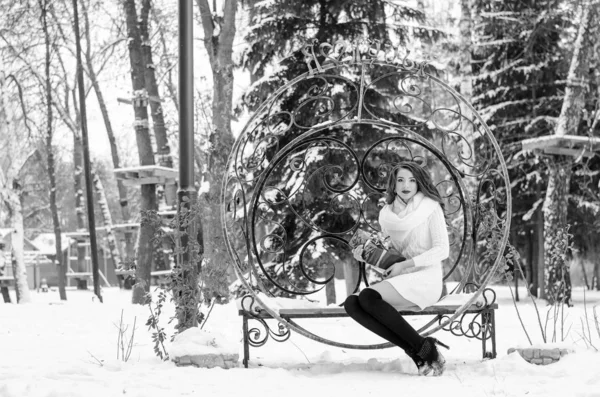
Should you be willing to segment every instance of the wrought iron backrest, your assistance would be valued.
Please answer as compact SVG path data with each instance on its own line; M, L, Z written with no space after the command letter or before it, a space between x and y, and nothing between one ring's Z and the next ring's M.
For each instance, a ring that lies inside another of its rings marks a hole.
M379 231L378 216L389 172L399 161L410 160L420 162L431 175L444 201L451 246L451 256L445 265L445 279L458 281L456 292L470 282L484 288L490 281L499 266L508 235L510 215L510 188L506 167L497 142L479 115L458 93L438 78L430 65L405 59L398 61L374 48L353 48L350 55L343 53L338 45L308 45L304 51L310 71L288 82L260 106L237 139L230 157L223 189L223 232L240 281L248 290L258 290L277 296L314 296L330 282L345 263L356 262L349 251L348 242L357 229Z

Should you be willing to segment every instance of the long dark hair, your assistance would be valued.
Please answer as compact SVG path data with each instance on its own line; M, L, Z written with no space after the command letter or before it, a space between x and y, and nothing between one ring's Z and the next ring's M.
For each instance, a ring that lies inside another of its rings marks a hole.
M395 166L389 176L386 191L386 204L392 204L396 197L396 189L395 191L397 175L400 169L406 169L412 173L417 183L417 191L422 193L427 197L439 203L443 211L444 207L444 203L439 193L433 183L431 176L418 164L414 162L410 162L401 162Z

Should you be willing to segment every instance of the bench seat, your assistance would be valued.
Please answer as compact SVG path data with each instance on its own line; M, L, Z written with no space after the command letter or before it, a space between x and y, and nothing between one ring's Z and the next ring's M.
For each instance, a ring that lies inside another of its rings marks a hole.
M317 307L315 308L297 308L279 309L279 314L281 317L300 318L315 318L338 317L346 317L348 316L343 307ZM398 310L401 315L427 315L454 314L461 305L436 305L427 308L421 311ZM260 309L258 312L254 313L256 317L265 318L273 318L265 309ZM477 313L481 311L481 307L473 305L464 312L467 313ZM498 309L497 302L489 306L489 309ZM239 310L239 314L243 315L244 310Z

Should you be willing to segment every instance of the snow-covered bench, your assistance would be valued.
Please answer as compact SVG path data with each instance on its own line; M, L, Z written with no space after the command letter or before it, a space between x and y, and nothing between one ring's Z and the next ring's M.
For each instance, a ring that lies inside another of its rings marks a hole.
M301 319L319 319L349 317L342 306L331 306L324 307L305 300L301 300L281 298L270 298L262 294L257 294L256 298L261 300L260 304L249 295L237 301L239 314L243 320L243 347L244 351L243 364L247 369L250 357L250 346L257 347L263 346L270 337L277 342L285 342L291 335L290 330L280 321L276 328L272 329L265 320L283 320L294 325L299 326L294 320ZM443 325L443 329L451 332L455 335L479 339L482 343L482 358L496 358L495 319L495 310L499 308L495 300L495 292L488 287L463 313L459 319L448 323L447 319L472 298L475 294L455 294L447 295L434 305L421 311L399 310L399 313L405 316L432 316L430 323L437 322ZM391 343L385 344L355 346L359 349L375 349L393 347ZM250 328L249 320L257 320L264 329ZM335 346L352 347L345 344L340 344L329 340L325 343ZM272 312L265 310L264 306L272 308Z

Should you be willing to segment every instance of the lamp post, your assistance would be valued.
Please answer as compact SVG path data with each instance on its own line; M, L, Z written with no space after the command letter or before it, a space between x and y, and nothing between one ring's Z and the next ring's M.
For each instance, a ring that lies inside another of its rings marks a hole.
M200 292L198 288L199 264L194 263L198 257L191 252L192 248L191 239L201 235L200 225L195 212L195 205L197 198L197 193L194 184L194 130L193 117L194 113L193 100L193 0L179 0L179 132L179 179L177 215L182 233L180 238L182 253L182 263L180 263L185 285L189 286L193 289L192 296L187 299L198 302ZM197 306L177 300L179 306L178 323L179 330L197 326L198 322L197 313Z
M180 104L179 121L179 184L178 195L179 203L182 202L183 197L187 197L190 202L195 202L197 195L194 185L194 142L193 119L193 5L192 0L179 0L179 100Z

